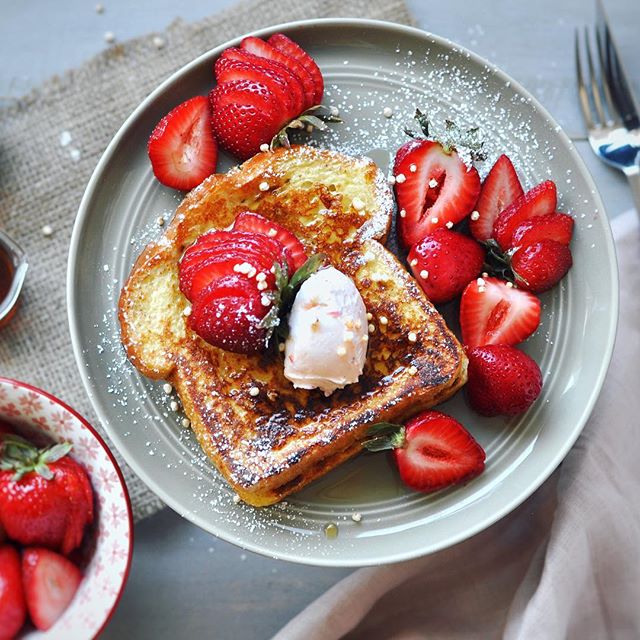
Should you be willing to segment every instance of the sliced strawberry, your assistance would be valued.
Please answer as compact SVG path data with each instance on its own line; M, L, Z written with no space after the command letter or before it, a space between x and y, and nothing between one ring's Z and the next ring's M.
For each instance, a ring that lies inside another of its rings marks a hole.
M407 258L412 271L429 299L436 304L448 302L461 293L469 282L480 273L484 262L485 252L482 246L467 236L445 229L436 229L412 247Z
M287 118L278 100L265 84L249 80L239 80L217 85L210 94L210 98L213 111L212 121L215 134L221 146L241 159L247 159L259 151L261 144L270 143L273 138L287 122Z
M557 199L556 185L551 181L545 181L533 188L513 202L506 209L500 213L495 222L493 230L493 237L499 244L504 251L511 247L513 235L518 226L526 220L539 216L547 215L556 211Z
M471 407L479 413L486 416L507 415L518 415L527 410L539 395L542 387L542 375L536 362L525 353L514 347L506 345L486 345L468 350L468 381L466 386L467 396Z
M291 275L306 262L307 256L304 247L294 234L284 227L256 213L250 211L246 211L239 214L236 218L233 229L239 231L249 232L262 234L274 239L280 243L284 248L289 270L289 275Z
M9 640L15 637L25 622L27 612L22 581L20 557L16 549L8 545L2 545L0 549L0 640Z
M270 308L272 303L265 304L269 299L268 294L262 294L255 289L250 293L248 289L251 285L237 276L228 276L212 283L193 304L192 312L188 319L189 327L208 343L225 350L245 354L258 353L264 349L267 333L259 324Z
M294 100L286 82L280 74L270 69L262 67L258 67L250 64L238 61L229 61L229 63L222 66L217 78L220 84L227 82L243 80L255 81L264 84L273 94L280 103L286 114L286 120L294 119L300 113L297 109L297 105Z
M394 166L396 196L400 212L399 233L402 243L407 249L437 228L444 227L449 223L455 224L468 215L475 204L480 190L480 180L476 169L465 165L455 150L446 151L439 142L428 140L418 140L399 149Z
M148 141L148 153L155 176L163 185L182 190L188 190L197 186L207 177L215 172L218 152L217 145L211 126L211 107L206 97L197 96L181 104L168 113L155 127Z
M407 422L404 427L387 423L378 423L370 429L370 439L364 441L364 447L374 452L392 448L401 478L408 487L423 492L433 492L468 480L480 474L484 470L485 453L482 448L462 425L450 416L432 410L422 412Z
M82 578L80 570L70 561L57 553L41 548L28 548L23 552L22 567L23 581L28 610L32 621L37 628L44 631L52 627L64 612L73 599Z
M475 220L472 216L469 224L470 230L475 239L479 241L485 241L492 236L493 228L496 219L503 210L523 194L523 189L510 159L504 153L497 160L484 181L475 208L479 215Z
M463 292L460 307L460 321L463 343L469 347L491 344L504 344L513 345L521 342L530 336L539 326L541 304L537 297L527 291L511 287L508 283L491 277L473 280Z
M294 104L294 109L296 117L306 109L306 98L304 86L298 77L285 66L278 62L261 57L244 50L236 47L232 47L225 50L215 63L215 70L216 78L219 79L225 68L237 62L248 64L255 68L259 68L280 76L288 87Z
M286 55L266 42L256 37L250 36L243 39L240 45L242 49L260 57L277 62L286 67L299 78L304 88L305 96L305 109L314 106L316 89L313 77L305 67L297 60Z
M324 82L322 74L315 60L301 47L295 42L282 33L278 33L271 36L268 40L268 44L272 46L286 55L298 61L305 68L312 78L315 87L314 96L314 104L321 104L324 92Z
M532 292L539 293L549 290L561 280L572 266L572 255L568 246L552 240L542 240L518 249L511 259L511 267L519 279L519 286Z
M514 231L511 242L513 247L521 247L544 240L553 240L562 244L569 245L572 236L574 221L571 216L560 212L556 212L532 218L524 221Z

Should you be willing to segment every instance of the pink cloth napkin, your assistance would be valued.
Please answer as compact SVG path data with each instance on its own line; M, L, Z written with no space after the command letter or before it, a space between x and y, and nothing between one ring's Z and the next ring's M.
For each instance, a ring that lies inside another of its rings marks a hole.
M613 220L620 271L620 320L615 350L605 385L588 424L558 471L518 509L479 535L437 554L400 564L361 569L342 580L298 615L276 635L275 640L328 640L339 638L376 640L390 638L398 640L487 638L563 640L640 639L640 233L636 211L631 211Z

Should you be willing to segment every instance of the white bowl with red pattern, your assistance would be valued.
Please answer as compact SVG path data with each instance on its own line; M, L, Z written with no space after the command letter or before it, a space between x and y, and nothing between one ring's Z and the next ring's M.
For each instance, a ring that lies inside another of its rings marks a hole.
M124 479L115 459L101 437L82 416L64 403L50 394L25 383L0 377L0 419L16 426L19 433L31 439L44 435L57 441L69 441L74 445L70 455L86 469L94 491L95 509L95 522L85 533L83 548L85 557L81 567L83 579L72 602L52 628L45 632L36 630L28 624L19 639L84 640L96 637L106 625L118 604L128 577L133 549L133 524L131 506Z

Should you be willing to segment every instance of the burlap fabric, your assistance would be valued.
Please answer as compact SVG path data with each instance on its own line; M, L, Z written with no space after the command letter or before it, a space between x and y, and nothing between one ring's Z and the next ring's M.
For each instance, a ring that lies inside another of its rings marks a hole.
M225 12L192 24L176 21L162 34L167 46L158 50L153 43L153 34L114 46L77 69L52 79L24 98L0 109L0 227L21 244L28 254L30 266L20 311L8 327L0 330L0 375L22 380L52 392L78 410L101 431L99 422L84 391L72 352L67 320L65 298L67 257L72 227L85 186L107 144L130 113L159 83L180 67L202 53L236 36L272 24L317 17L365 17L405 23L412 23L403 0L259 0L237 4ZM127 482L136 520L150 515L165 506L120 459ZM42 232L43 225L51 225L53 234L47 238Z

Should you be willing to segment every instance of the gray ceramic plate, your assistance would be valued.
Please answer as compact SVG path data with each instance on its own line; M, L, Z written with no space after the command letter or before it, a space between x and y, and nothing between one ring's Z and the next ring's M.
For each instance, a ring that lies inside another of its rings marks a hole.
M205 530L245 548L279 558L319 565L352 566L397 561L426 554L463 540L501 518L531 494L559 464L580 433L600 390L613 346L617 314L617 276L612 239L602 203L581 160L566 135L529 93L500 71L463 48L418 30L384 23L350 20L324 20L278 26L255 34L264 37L279 30L288 33L316 58L327 80L326 103L338 106L345 122L315 142L353 154L369 154L386 169L390 153L404 140L403 130L418 104L438 123L449 117L464 125L479 125L491 156L480 173L485 173L499 154L505 151L513 160L527 187L550 177L558 184L561 209L575 215L574 267L562 285L544 296L543 325L524 347L540 364L544 377L543 394L527 414L512 420L479 418L467 409L461 394L442 408L464 422L488 452L486 473L465 486L428 496L405 490L384 455L359 456L292 497L286 505L260 509L234 504L231 491L199 450L190 432L180 427L180 413L172 412L161 383L145 380L126 360L120 345L116 311L119 290L143 245L161 232L156 218L171 216L181 196L155 181L146 154L146 141L155 123L172 107L195 94L206 94L212 85L212 64L218 55L237 40L214 49L177 72L146 99L120 129L96 168L81 205L72 238L68 277L68 308L75 355L88 393L111 438L133 469L172 508ZM340 533L334 540L325 537L324 526L336 522ZM386 105L395 111L389 120L381 114ZM351 519L354 512L363 515L360 523ZM223 158L223 170L232 164Z

